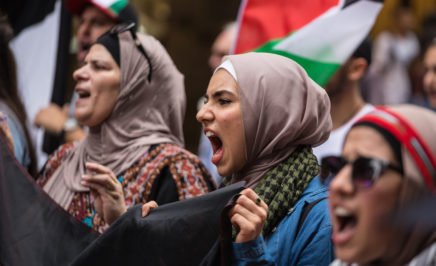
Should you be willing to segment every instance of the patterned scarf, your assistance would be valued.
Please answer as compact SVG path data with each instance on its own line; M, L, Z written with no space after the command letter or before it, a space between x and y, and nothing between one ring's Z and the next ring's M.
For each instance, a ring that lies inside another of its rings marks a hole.
M254 190L258 195L269 207L269 213L262 232L264 237L267 237L277 225L295 204L302 194L312 179L319 174L319 166L317 160L312 151L311 147L300 147L295 151L284 161L277 165L266 173ZM236 236L235 231L232 236Z

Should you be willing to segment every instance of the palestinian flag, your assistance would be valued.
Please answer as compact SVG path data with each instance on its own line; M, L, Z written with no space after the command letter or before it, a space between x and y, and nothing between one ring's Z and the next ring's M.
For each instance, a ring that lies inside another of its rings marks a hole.
M240 27L234 50L236 54L252 50L279 54L292 59L301 65L308 73L310 77L320 85L324 86L336 71L350 56L368 34L374 23L383 5L380 1L363 0L317 1L300 1L296 0L286 1L272 0L266 1L256 0L246 0L242 5L241 11L238 19ZM271 23L265 19L258 19L254 24L248 22L253 20L253 10L261 1L264 6L269 4L270 8L264 8L265 12L272 12L267 14L262 14L263 18L268 16L276 18ZM250 47L244 44L251 38L255 38ZM257 3L251 6L250 1ZM256 27L260 30L255 32ZM303 4L309 2L310 4Z
M88 3L91 3L104 13L110 17L114 19L117 19L122 11L128 4L128 0L68 0L67 3L67 7L72 13L76 14L80 14L84 8Z

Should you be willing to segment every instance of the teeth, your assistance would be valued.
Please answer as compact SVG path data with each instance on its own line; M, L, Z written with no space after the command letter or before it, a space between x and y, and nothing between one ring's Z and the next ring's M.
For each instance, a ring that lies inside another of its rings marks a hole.
M208 131L204 134L208 137L216 136L215 135L213 132L209 131Z
M342 217L346 217L351 216L351 213L346 209L342 207L338 207L334 208L334 214L337 216Z

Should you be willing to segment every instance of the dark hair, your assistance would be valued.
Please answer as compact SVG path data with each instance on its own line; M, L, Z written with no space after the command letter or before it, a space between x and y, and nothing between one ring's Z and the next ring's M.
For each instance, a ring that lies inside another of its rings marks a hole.
M24 106L21 100L18 92L15 60L12 52L8 45L13 36L13 32L8 22L7 17L0 12L0 99L3 100L16 116L21 124L24 132L30 157L30 164L27 170L35 178L37 173L36 156L32 141L31 141L29 132L26 125L27 117Z
M369 38L367 37L366 37L355 50L351 57L354 58L364 58L369 66L371 64L372 50L372 44Z
M430 47L432 47L436 46L436 12L432 12L425 17L424 18L421 25L422 31L420 38L422 52L426 52Z

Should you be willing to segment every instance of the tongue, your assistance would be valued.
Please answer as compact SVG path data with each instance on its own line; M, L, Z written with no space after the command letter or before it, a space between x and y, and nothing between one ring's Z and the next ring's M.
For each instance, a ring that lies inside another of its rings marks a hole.
M211 159L211 162L216 165L220 162L221 159L223 154L223 150L221 146L220 148L219 148L215 151L214 152L214 153Z
M355 219L350 218L350 219L343 223L337 231L335 230L332 237L333 241L334 244L339 245L347 243L352 237L353 236L355 231L356 221Z

